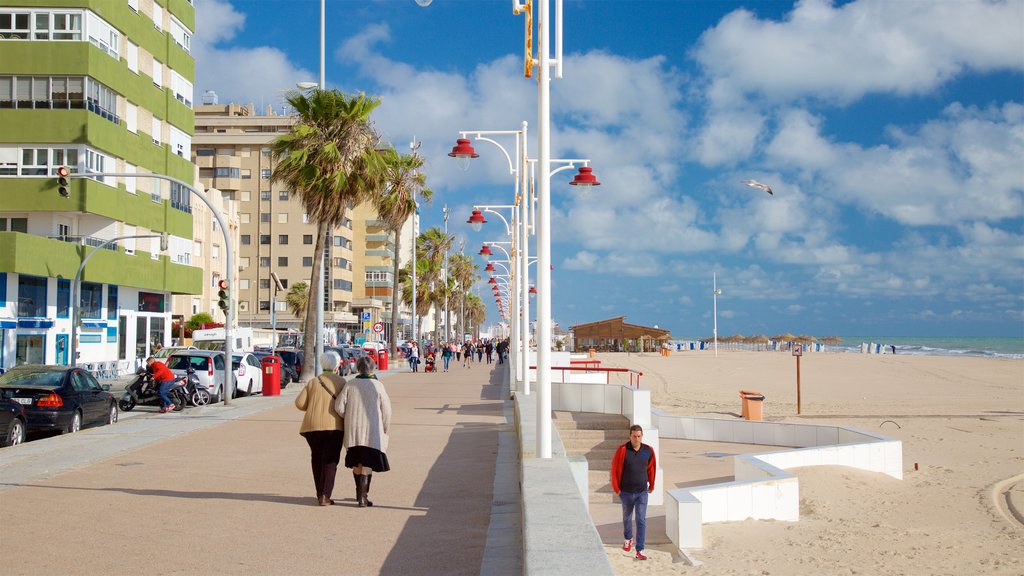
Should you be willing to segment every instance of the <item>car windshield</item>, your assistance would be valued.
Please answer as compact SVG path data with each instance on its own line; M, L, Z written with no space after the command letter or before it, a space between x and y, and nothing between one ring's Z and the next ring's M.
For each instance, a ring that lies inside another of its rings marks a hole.
M15 369L0 375L0 386L5 387L24 387L47 388L58 388L62 385L64 374L63 370L58 371L42 369L37 370L29 369Z

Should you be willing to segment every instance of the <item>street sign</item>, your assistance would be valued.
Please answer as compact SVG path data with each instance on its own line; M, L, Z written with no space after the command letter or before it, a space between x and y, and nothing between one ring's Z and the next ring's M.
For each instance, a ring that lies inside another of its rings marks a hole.
M793 343L792 346L792 355L798 357L802 355L802 344L800 343Z
M370 321L371 319L371 312L367 311L365 311L361 313L361 320L364 321Z
M381 322L377 322L373 324L373 331L376 333L382 333L384 329L384 324Z

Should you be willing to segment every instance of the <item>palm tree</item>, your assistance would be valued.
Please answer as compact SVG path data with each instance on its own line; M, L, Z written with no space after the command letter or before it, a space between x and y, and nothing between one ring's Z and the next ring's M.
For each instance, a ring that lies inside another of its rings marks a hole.
M486 319L486 308L481 298L475 294L467 294L466 299L466 322L471 326L471 331L475 336L479 336L479 327Z
M400 155L392 148L381 152L384 166L384 192L375 198L376 209L380 218L394 235L395 255L393 259L393 280L391 320L391 349L393 354L397 354L399 302L399 262L401 231L407 220L417 212L417 196L429 203L432 197L432 191L426 188L426 178L419 170L423 164L423 159L417 155Z
M435 318L438 305L443 306L449 292L448 287L442 285L442 275L445 256L451 249L455 237L447 234L437 227L431 227L420 236L420 248L422 252L422 257L426 262L425 271L427 271L426 283L433 286L430 294L432 302L435 306ZM446 317L445 322L446 330L449 324ZM435 329L435 342L438 336Z
M298 120L288 133L274 140L271 147L279 161L272 174L273 181L282 181L297 193L310 220L317 223L317 231L310 285L316 288L310 292L310 303L323 303L323 287L319 281L323 259L326 232L335 228L345 220L348 208L368 198L372 191L379 190L380 159L375 149L380 137L372 128L369 117L381 100L361 94L348 96L337 90L316 89L306 94L293 91L286 99L298 114ZM317 329L316 320L310 318L321 306L307 306L304 333L305 348L302 379L308 379L316 364L314 358Z
M300 320L303 332L304 332L307 309L308 308L309 296L308 284L304 282L300 282L291 285L286 296L286 304L289 310Z
M473 284L479 277L477 273L478 266L472 257L462 253L451 255L449 262L451 270L451 274L457 281L458 288L454 296L456 300L455 304L461 305L464 311L466 300L469 293L468 291ZM460 327L459 331L460 337L465 333L465 311L460 316Z

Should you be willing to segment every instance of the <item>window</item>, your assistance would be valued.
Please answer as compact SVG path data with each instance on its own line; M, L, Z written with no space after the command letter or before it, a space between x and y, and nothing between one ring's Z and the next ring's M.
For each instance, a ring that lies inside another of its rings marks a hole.
M102 318L102 284L87 282L80 282L80 288L79 317L84 318Z
M154 1L153 6L152 20L153 18L154 27L158 30L163 30L163 8L158 4Z
M278 240L279 245L287 245L288 243L288 235L282 234L283 235L279 235Z
M288 213L279 213L278 216L278 220L277 220L279 224L287 224L288 222Z
M302 266L305 267L312 267L312 257L302 257Z
M288 279L284 278L280 278L280 283L281 281L282 288L287 289L288 287ZM286 304L286 302L280 302L277 304L282 305ZM287 308L285 307L283 307L278 309L282 310L284 310Z
M241 172L241 179L251 179L252 175L252 173L251 169L242 169Z
M260 301L259 303L259 307L260 311L269 311L270 309L270 302L268 301Z
M333 281L333 288L337 290L352 291L352 285L351 281L337 279Z
M107 289L108 290L107 303L107 320L116 320L118 315L118 287L110 284Z
M152 80L154 85L159 88L162 88L163 84L163 67L162 63L154 59L152 65Z
M128 4L130 9L137 13L139 12L139 0L128 0Z
M88 41L116 60L119 58L120 35L116 29L96 14L92 12L85 12L87 19Z
M200 147L196 149L196 157L203 157L214 156L215 154L214 148L206 148Z
M171 34L176 44L183 49L186 53L190 53L190 45L192 34L172 13L171 18Z
M231 167L219 167L215 169L215 176L220 177L239 178L240 174L240 169Z
M138 45L128 40L126 58L129 70L137 74L138 74Z
M259 288L262 289L269 289L270 287L270 280L268 279L259 279Z
M0 76L0 108L75 109L89 108L89 110L117 123L121 122L116 115L117 94L96 80L80 76ZM87 80L91 91L88 106L85 96Z
M18 316L25 317L42 317L46 316L47 297L47 279L38 277L21 274L18 281Z
M128 131L137 134L137 125L138 107L130 102L126 104L126 114L125 121Z
M189 190L180 184L171 181L170 186L170 202L172 207L181 211L191 214L191 194Z
M69 314L71 297L71 282L67 279L58 279L57 284L57 318L68 318Z
M270 266L270 257L260 257L259 260L259 266L265 268Z
M126 192L133 194L137 193L136 192L136 177L125 177L124 182L125 182ZM125 172L130 173L135 173L137 168L134 164L128 163L126 161L125 168Z
M152 141L154 145L160 146L162 141L162 120L154 116L151 123L151 135Z
M288 201L289 199L289 192L287 191L279 191L279 200L284 201Z
M281 267L287 267L288 265L288 257L278 257L278 266Z
M365 278L366 282L382 282L391 283L391 273L383 271L366 271Z
M27 233L27 218L0 218L0 231L6 231Z
M313 235L309 234L305 234L304 236L303 234L303 244L306 245L312 245L313 243Z
M268 234L261 234L259 237L259 241L260 245L270 245L271 241L271 236Z
M251 215L248 213L240 213L239 216L240 224L249 224Z
M260 194L260 200L263 201L270 201L271 199L271 195L270 191L261 191Z
M271 176L271 170L269 169L261 169L261 178L265 180L269 180Z
M240 279L239 282L239 289L242 290L248 290L250 286L250 283L249 279ZM248 264L246 261L246 266L248 266Z
M266 147L262 148L261 149L261 155L265 157L269 157L271 154L271 149Z
M270 223L270 219L271 215L268 213L261 213L260 216L260 222L263 223Z
M25 11L14 11L0 14L0 35L8 39L39 40L78 41L82 39L82 11L71 12L66 10L54 11L37 10L33 12Z
M68 166L71 172L78 172L79 148L38 148L30 147L20 148L12 146L6 147L0 144L0 176L40 176L55 175L55 171L58 166Z
M251 245L251 235L247 234L241 234L240 239L241 245Z

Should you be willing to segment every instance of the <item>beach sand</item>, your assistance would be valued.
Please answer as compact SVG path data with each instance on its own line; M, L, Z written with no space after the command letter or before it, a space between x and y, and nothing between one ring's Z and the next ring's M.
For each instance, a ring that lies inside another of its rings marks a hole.
M934 356L866 355L846 353L806 353L801 360L801 416L796 416L796 359L787 352L757 352L720 349L717 359L711 351L673 353L669 358L654 354L597 354L604 367L623 367L642 371L641 387L652 391L652 404L672 414L739 418L741 388L763 393L765 420L841 424L884 434L903 441L904 480L839 466L809 467L790 470L800 478L800 522L750 521L704 524L704 548L690 554L705 565L692 568L675 555L664 533L664 507L649 508L648 560L641 562L621 551L621 521L614 516L615 503L590 506L617 574L915 574L927 575L1024 574L1024 376L1024 360ZM689 454L693 474L676 466L666 483L667 488L711 482L721 482L721 463L714 473L700 463L710 455L703 446ZM689 442L672 440L673 451ZM764 447L750 446L748 452L764 451Z

